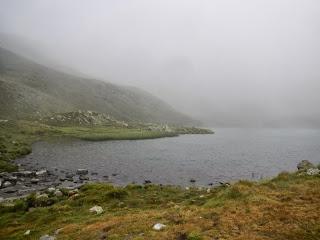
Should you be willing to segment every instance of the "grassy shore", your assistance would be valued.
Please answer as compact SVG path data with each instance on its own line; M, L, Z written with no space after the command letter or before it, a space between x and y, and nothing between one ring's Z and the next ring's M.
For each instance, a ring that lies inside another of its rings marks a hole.
M138 127L104 126L57 126L49 125L33 121L8 121L4 122L0 122L0 172L5 171L15 171L16 167L12 161L18 157L31 153L31 144L36 141L43 140L50 140L60 138L70 138L94 141L119 140L153 139L157 138L178 136L180 134L204 134L213 133L210 130L194 128L180 128L169 132L158 130L150 130L143 126Z
M54 235L55 230L60 229L56 239L76 239L83 240L106 239L132 239L137 240L148 239L185 239L189 240L230 239L244 240L253 239L268 240L272 239L309 240L320 239L320 176L308 176L302 173L282 173L274 179L256 182L240 181L230 186L224 186L208 189L191 188L187 189L171 186L164 186L148 185L142 186L130 185L122 188L104 184L90 184L83 186L77 194L70 196L65 189L63 197L55 197L50 194L48 198L41 199L32 194L26 199L4 204L0 208L0 239L36 239L45 234ZM88 211L93 205L100 205L104 210L103 214L97 215ZM157 223L161 223L167 226L161 231L152 230L152 226ZM30 235L24 236L26 230L31 230Z

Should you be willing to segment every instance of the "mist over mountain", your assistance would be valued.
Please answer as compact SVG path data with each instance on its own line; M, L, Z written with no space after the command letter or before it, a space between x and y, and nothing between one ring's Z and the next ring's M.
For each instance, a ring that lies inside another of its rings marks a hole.
M188 125L197 124L198 122L176 111L166 103L146 92L133 87L120 86L93 79L78 77L55 70L33 62L29 60L0 47L0 116L5 119L10 118L16 119L31 118L40 118L54 113L83 110L90 110L108 114L120 120L139 122L167 123L174 124L184 124Z
M320 44L320 3L314 0L300 1L283 0L259 1L248 0L242 1L165 1L96 1L92 3L84 1L33 1L24 2L12 0L4 2L0 12L0 43L7 35L18 40L6 40L6 47L37 62L74 75L106 80L116 84L130 85L143 89L164 100L178 110L204 122L207 126L240 127L320 127L320 110L317 105L320 101Z

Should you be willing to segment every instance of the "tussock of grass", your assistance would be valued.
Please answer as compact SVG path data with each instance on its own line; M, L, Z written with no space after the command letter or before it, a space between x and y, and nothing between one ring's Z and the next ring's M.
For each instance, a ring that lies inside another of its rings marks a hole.
M32 196L25 200L16 201L13 206L0 206L0 239L37 239L44 234L52 234L56 229L63 228L59 234L57 239L74 239L87 240L101 239L103 235L110 239L191 239L235 239L239 240L256 239L296 239L320 239L320 217L319 213L320 205L320 177L301 175L297 173L283 173L273 179L256 182L240 181L229 187L217 187L208 193L206 189L191 188L189 191L179 187L150 185L143 186L131 185L124 187L117 187L106 184L89 184L82 187L77 198L65 196L54 200L53 205L46 206L36 205L36 201ZM100 215L90 214L89 209L95 204L103 207L104 213ZM165 224L166 228L160 231L152 231L152 226L159 222ZM23 234L27 229L31 229L31 235L26 238ZM287 183L285 188L282 186Z

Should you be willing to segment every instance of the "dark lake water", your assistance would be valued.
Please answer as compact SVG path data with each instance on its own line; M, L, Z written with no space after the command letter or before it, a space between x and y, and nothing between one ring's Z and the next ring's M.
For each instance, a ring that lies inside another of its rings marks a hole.
M111 182L118 184L125 184L133 182L142 183L146 179L150 180L155 183L188 185L191 178L195 179L197 185L205 185L222 181L268 177L276 175L282 171L292 171L296 169L296 164L304 158L318 164L320 160L320 131L311 129L216 129L214 135L187 135L171 138L165 138L152 140L122 141L89 142L85 141L48 143L40 142L33 144L33 153L17 161L26 164L26 168L44 167L50 170L54 168L65 171L73 172L79 168L86 168L99 174L93 178L100 179L107 174Z

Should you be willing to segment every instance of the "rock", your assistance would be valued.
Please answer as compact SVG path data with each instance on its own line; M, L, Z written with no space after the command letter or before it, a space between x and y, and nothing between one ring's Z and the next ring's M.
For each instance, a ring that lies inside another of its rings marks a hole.
M117 176L119 174L117 173L112 173L112 176Z
M310 161L306 160L303 160L297 164L297 169L300 170L306 170L311 168L315 168L315 167Z
M103 210L101 206L95 206L91 208L88 210L92 213L100 214L103 213Z
M99 174L96 172L92 172L91 174L92 176L97 175Z
M18 190L14 187L9 187L5 189L4 192L5 193L9 194L14 193L16 193Z
M311 168L307 170L306 174L310 176L318 175L320 172L320 170L316 168Z
M1 188L3 183L4 183L3 179L0 179L0 188Z
M36 178L33 178L29 181L33 184L38 184L38 183L40 180Z
M195 183L197 181L194 179L190 179L191 184L192 183Z
M150 184L153 183L149 180L144 180L144 184Z
M58 189L59 190L55 190L54 195L57 197L62 197L63 195L63 193Z
M1 204L4 200L4 198L2 197L0 197L0 202Z
M18 180L19 179L15 176L10 176L8 177L4 180L11 182L12 184L16 184L16 183Z
M75 189L68 192L69 197L70 196L74 195L80 192L79 191L78 189Z
M25 236L30 235L30 232L32 231L28 230L24 233Z
M3 188L5 188L13 186L13 184L9 181L5 181L2 185Z
M16 176L21 177L31 177L35 175L35 173L31 171L22 171L15 173Z
M42 236L38 239L41 240L55 240L57 239L53 236L47 235L43 235L45 236Z
M49 187L47 190L47 192L52 193L54 193L56 189L53 187Z
M48 195L44 193L45 194L42 194L36 195L36 199L42 199L40 198L44 199L48 199L50 197Z
M155 230L159 231L165 228L166 226L166 225L159 223L158 223L154 225L153 228Z
M64 228L60 228L58 229L54 232L54 236L55 235L61 234L60 233L63 229Z
M42 177L47 176L48 172L46 169L42 169L44 170L40 170L35 173L36 176L38 177Z
M72 182L74 175L75 174L69 173L67 173L65 177L68 179L71 179Z
M59 180L62 182L67 180L68 179L64 177L60 177Z
M88 170L86 169L78 169L76 173L78 174L76 175L87 175L88 174Z
M79 178L79 180L86 181L84 180L89 180L89 177L84 175L80 175Z

